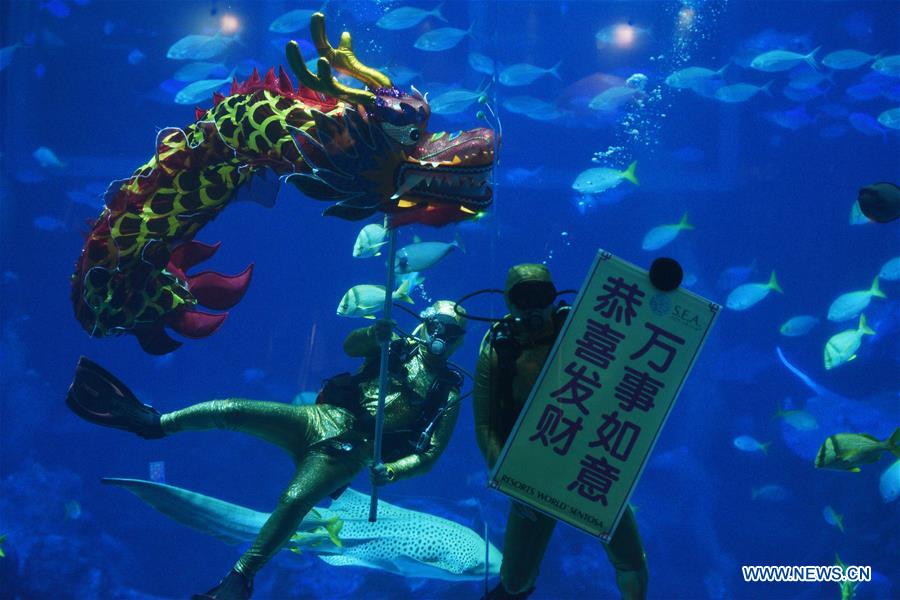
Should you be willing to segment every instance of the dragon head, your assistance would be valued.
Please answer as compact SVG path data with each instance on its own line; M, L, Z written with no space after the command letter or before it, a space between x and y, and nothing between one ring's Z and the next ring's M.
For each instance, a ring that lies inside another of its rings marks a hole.
M432 133L427 130L430 108L426 98L413 87L409 95L397 89L386 75L359 62L353 53L350 33L343 32L338 49L331 46L325 33L324 15L316 12L311 21L312 38L320 55L315 76L307 67L295 41L287 45L287 59L302 85L339 101L327 112L311 109L313 126L291 129L307 169L286 177L309 197L334 202L324 213L353 220L366 218L377 211L391 213L393 225L415 222L438 225L474 218L491 204L492 194L489 182L494 156L494 131L486 127L449 134L445 132ZM333 69L366 84L368 89L358 89L343 85L334 78Z

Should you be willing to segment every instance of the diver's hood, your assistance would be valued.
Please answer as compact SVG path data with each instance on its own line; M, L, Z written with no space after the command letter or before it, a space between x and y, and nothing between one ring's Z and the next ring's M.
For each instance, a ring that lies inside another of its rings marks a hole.
M521 283L526 282L541 282L553 285L551 274L544 264L523 263L510 268L507 275L504 290L504 297L509 307L510 304L509 293L512 288Z
M415 338L425 341L424 348L431 354L445 359L454 353L463 342L464 333L455 339L433 338L427 331L426 323L428 319L438 318L446 322L456 323L465 333L466 324L465 311L459 306L459 312L455 309L456 303L446 300L439 300L420 314L424 322L416 327L412 334Z

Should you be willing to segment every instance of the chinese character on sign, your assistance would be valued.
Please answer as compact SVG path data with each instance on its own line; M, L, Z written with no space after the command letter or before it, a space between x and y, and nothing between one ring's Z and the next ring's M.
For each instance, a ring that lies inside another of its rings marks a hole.
M627 325L631 325L631 319L637 315L635 308L640 306L644 303L639 299L644 297L645 293L639 289L638 284L627 284L622 277L607 277L608 284L604 284L602 288L607 294L597 296L598 303L593 310L602 314L605 318L614 318L617 323L621 323L623 316Z
M540 440L545 447L563 440L563 446L554 446L554 452L560 455L566 455L577 433L583 429L582 417L578 417L575 421L565 418L563 410L557 406L551 405L546 405L537 425L537 431L533 436L529 437L529 441ZM557 435L556 430L561 421L566 427Z
M605 495L610 491L613 482L619 479L620 470L607 462L605 458L598 459L587 453L580 463L582 468L576 480L570 483L567 488L570 492L578 488L578 494L593 502L599 501L606 507L608 503Z
M625 411L630 413L635 407L644 412L648 411L654 406L653 401L660 388L664 387L664 383L652 377L646 372L642 372L626 366L623 380L615 387L615 397L621 401L618 406Z
M614 457L622 461L627 460L641 430L639 426L629 421L622 422L618 418L618 411L602 415L603 424L596 430L597 440L590 442L588 446L593 447L601 446Z
M614 353L618 344L625 338L624 334L614 330L607 324L589 319L585 333L576 342L578 347L575 351L576 356L600 368L606 369L611 361L615 360Z
M591 377L585 375L587 367L583 365L579 367L577 362L572 361L565 368L566 374L570 375L570 379L560 388L549 394L562 404L575 404L584 416L590 413L583 403L592 396L595 390L601 387L597 371L591 371Z
M669 367L676 353L676 348L665 341L665 339L669 340L680 345L685 345L685 340L651 323L647 322L644 326L652 332L650 338L640 350L628 357L633 360L641 357L654 347L660 348L666 352L666 357L664 361L661 365L648 359L648 365L659 373L665 372Z

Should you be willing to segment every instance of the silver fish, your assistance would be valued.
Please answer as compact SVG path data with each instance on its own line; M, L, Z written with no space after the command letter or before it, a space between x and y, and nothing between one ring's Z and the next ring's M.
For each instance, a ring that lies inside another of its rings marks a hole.
M167 52L167 58L175 60L205 60L216 57L227 49L233 43L238 40L237 36L225 36L220 31L213 36L193 34L186 36L172 45Z
M385 298L385 288L381 286L363 284L354 286L344 294L337 310L337 316L350 317L374 318L374 315L383 309ZM413 300L408 295L410 283L405 280L392 295L393 301L401 301L413 304Z
M354 257L361 258L376 256L380 254L381 247L387 243L385 239L387 232L383 226L374 222L365 226L361 229L355 241L352 254Z
M757 86L745 83L739 83L718 88L714 94L714 97L721 102L732 103L737 103L744 102L750 99L760 92L763 92L771 96L770 87L773 82L771 81L762 86Z
M562 61L558 61L553 67L545 68L526 63L520 63L512 65L502 70L499 75L500 84L510 87L529 85L538 79L548 74L552 75L558 79L562 79L557 72L562 63Z
M604 167L590 168L580 173L572 184L572 188L576 191L583 194L598 194L610 189L614 188L624 181L627 180L636 185L640 184L635 174L636 165L637 161L633 161L625 171Z
M669 86L678 89L692 89L703 82L716 77L721 77L728 65L728 63L720 69L716 71L707 68L699 67L688 67L674 72L665 79L665 83Z
M493 75L495 68L494 60L485 55L475 52L471 52L468 56L468 62L470 67L477 72L488 75Z
M472 27L468 30L462 30L457 28L445 27L426 32L419 37L414 44L415 48L426 51L434 52L447 50L452 48L459 44L461 40L472 33Z
M850 49L832 52L826 55L822 60L822 64L830 69L843 70L856 69L873 60L880 57L877 55L871 55L857 50Z
M208 101L213 93L225 85L231 83L233 75L233 70L231 75L221 80L214 79L210 80L203 80L192 82L179 91L175 98L175 103L180 104L194 104L200 102Z
M457 239L450 243L436 242L424 242L418 241L397 251L394 267L396 273L420 272L432 266L438 262L453 250L461 247Z
M786 71L803 62L808 63L811 67L816 68L814 57L820 48L818 47L811 52L805 55L799 53L782 50L772 50L761 54L757 56L751 61L750 66L757 70L768 72L775 72Z
M401 30L411 28L417 25L427 17L432 16L446 22L446 18L441 13L442 4L432 11L427 11L422 9L411 7L401 7L390 11L384 14L376 23L379 28L390 30Z
M432 113L446 115L453 114L457 114L467 109L484 94L486 87L477 90L457 89L446 92L436 96L429 101L430 108Z
M203 62L193 62L185 65L176 71L173 77L176 81L191 82L211 77L218 74L222 76L227 72L223 63Z
M283 14L276 18L269 26L269 30L276 33L292 33L309 26L310 20L313 14L317 12L324 12L328 2L325 2L320 9L316 10L304 9L293 10Z

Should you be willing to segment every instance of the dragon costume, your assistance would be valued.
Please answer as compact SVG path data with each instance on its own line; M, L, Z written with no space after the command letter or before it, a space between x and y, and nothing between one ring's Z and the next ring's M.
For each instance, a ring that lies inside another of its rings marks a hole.
M296 42L287 44L287 60L298 81L297 86L282 67L261 77L256 71L244 83L233 82L229 95L214 94L212 108L196 110L196 121L187 127L162 129L157 136L154 156L128 178L110 184L102 212L92 226L72 279L72 299L76 317L93 338L133 333L145 351L156 355L171 352L182 344L165 333L166 326L189 339L210 336L224 322L228 310L239 302L251 281L252 265L238 275L227 276L211 271L189 274L190 269L210 258L219 247L194 240L199 230L234 200L240 190L273 173L312 198L331 203L323 214L351 220L365 219L379 211L390 214L392 227L413 222L437 226L472 218L491 205L492 194L488 181L494 154L493 130L478 128L454 134L427 132L430 109L426 98L413 87L411 95L396 89L386 75L361 63L353 53L350 33L344 32L336 49L328 42L323 14L317 13L311 18L311 34L319 56L316 75L308 70ZM354 89L335 80L333 69L364 83L367 89Z

